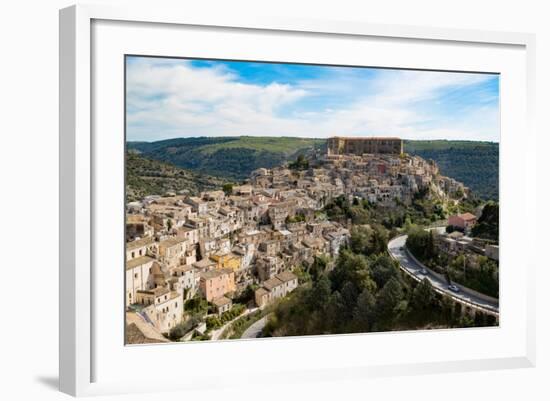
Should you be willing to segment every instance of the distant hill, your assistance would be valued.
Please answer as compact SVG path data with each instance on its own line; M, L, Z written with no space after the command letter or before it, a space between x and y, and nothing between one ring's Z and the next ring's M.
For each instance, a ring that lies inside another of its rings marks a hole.
M420 156L425 159L433 159L438 165L442 174L453 178L463 183L472 189L480 198L498 200L499 192L499 144L491 142L435 140L433 141L404 141L404 149L407 153Z
M128 149L142 154L145 158L166 162L184 169L233 180L241 180L247 178L252 170L262 167L270 168L295 159L300 154L308 155L315 151L326 151L326 140L317 138L261 137L239 136L241 137L212 137L182 138L151 142L127 142ZM444 140L424 141L414 141L406 140L404 144L405 152L438 162L442 174L452 177L468 186L482 199L498 199L498 166L499 148L497 143L469 141L448 141Z
M147 195L162 195L168 192L177 192L183 190L187 190L193 195L197 194L203 190L220 189L226 181L226 180L182 169L169 164L145 158L130 151L126 156L126 182L127 200L132 201L140 199Z
M325 140L308 138L270 137L254 137L242 136L240 137L219 137L181 138L148 143L144 142L127 142L128 149L137 150L148 158L170 163L179 167L216 176L221 176L236 180L247 179L251 171L261 167L271 168L290 160L294 160L299 153L307 154L315 149L325 148Z

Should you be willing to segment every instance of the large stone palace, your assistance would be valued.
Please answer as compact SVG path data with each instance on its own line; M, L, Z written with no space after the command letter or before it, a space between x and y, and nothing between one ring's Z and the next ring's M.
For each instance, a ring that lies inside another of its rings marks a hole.
M327 147L328 155L340 155L344 154L360 156L364 154L393 154L400 155L403 151L403 143L402 139L393 137L330 137L327 142Z

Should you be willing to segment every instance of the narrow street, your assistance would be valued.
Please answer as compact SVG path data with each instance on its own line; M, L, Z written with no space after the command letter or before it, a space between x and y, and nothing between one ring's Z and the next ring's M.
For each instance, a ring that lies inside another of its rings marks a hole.
M254 323L242 334L241 339L247 339L258 338L260 335L267 322L268 316L270 315L267 315L262 318Z
M246 309L242 314L230 321L226 323L218 329L212 331L211 334L211 340L218 340L219 338L225 330L227 328L234 322L240 318L246 316L251 313L252 313L259 309L256 307L251 309Z

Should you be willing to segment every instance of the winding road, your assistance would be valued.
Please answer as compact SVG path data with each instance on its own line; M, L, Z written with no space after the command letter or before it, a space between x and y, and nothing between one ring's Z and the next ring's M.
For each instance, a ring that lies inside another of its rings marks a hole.
M242 317L254 312L259 309L256 306L255 308L247 309L240 315L236 317L232 320L224 324L224 325L217 329L212 331L211 334L211 340L219 340L221 335L222 335L226 328L227 328L237 320Z
M241 339L245 339L258 338L261 333L265 325L266 325L268 316L264 316L264 317L255 322L242 334Z
M454 292L448 289L448 284L444 277L435 273L411 257L405 247L407 235L402 235L389 241L388 246L388 250L390 254L399 264L402 269L418 280L425 278L429 280L436 291L453 299L469 306L483 310L492 314L498 315L499 311L499 306L498 301L474 292L467 288L454 283L461 290L458 292ZM425 269L427 274L420 273Z

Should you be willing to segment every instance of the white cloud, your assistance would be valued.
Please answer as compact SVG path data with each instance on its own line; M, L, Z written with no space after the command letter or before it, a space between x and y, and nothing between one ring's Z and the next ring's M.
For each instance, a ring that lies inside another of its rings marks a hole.
M435 110L442 95L448 94L455 90L484 83L490 76L480 74L461 74L434 72L380 70L367 79L346 73L322 79L303 81L291 85L274 82L265 85L240 82L236 74L223 67L193 68L189 62L157 59L142 59L129 64L127 72L128 140L156 140L184 136L217 136L240 135L277 136L308 136L325 137L335 135L387 135L413 139L430 138L498 140L498 106L493 102L483 108L462 108L459 120L453 112L448 115ZM347 99L335 105L312 108L303 106L312 98L322 98Z

